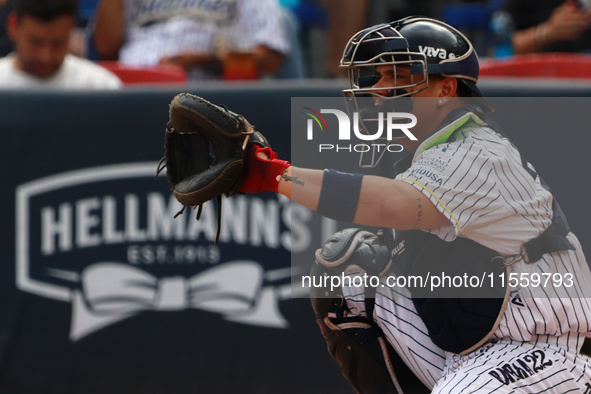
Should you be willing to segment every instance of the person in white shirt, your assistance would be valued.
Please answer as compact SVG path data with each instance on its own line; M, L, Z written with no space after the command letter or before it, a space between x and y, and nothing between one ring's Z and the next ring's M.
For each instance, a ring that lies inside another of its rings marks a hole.
M75 26L78 10L76 0L17 0L14 12L8 16L8 29L10 37L15 43L15 52L0 60L0 89L27 88L99 89L118 89L123 85L116 75L88 60L68 54L68 47L70 34Z
M183 2L164 0L102 0L98 5L93 35L94 44L101 60L118 60L124 64L135 66L156 66L160 64L171 64L185 68L189 82L217 79L227 77L228 68L253 68L254 78L272 75L278 72L285 57L290 51L280 6L277 0L245 0L209 1L188 0Z

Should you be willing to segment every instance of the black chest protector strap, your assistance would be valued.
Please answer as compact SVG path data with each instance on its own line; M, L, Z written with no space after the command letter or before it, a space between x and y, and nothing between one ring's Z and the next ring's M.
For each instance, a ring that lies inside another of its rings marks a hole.
M568 223L564 214L554 195L552 207L553 211L553 219L551 225L541 234L537 237L527 242L523 245L523 250L527 254L524 257L526 262L533 263L541 259L544 254L564 250L576 250L571 243L566 237L570 230ZM547 190L551 192L550 188L522 155L521 159L523 167L526 171L534 180L539 178L541 185Z
M526 254L526 262L533 263L541 259L544 254L564 250L575 250L575 248L572 244L565 236L570 232L570 228L566 220L565 216L555 199L553 205L553 220L550 226L539 236L527 242L522 246Z

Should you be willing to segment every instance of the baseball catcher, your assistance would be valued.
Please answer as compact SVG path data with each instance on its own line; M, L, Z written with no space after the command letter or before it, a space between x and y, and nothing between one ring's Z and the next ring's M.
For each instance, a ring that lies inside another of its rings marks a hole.
M591 387L591 361L580 352L586 337L591 335L591 274L581 247L548 186L509 140L488 121L491 108L478 87L479 61L472 45L462 33L443 22L423 17L411 17L370 27L354 35L345 48L341 64L349 71L350 87L344 90L347 103L361 109L360 98L371 97L372 109L359 112L360 127L369 133L377 110L389 112L401 106L419 119L412 132L416 139L399 140L410 154L397 163L390 177L341 172L336 169L321 170L300 168L278 158L267 142L242 116L185 93L173 99L166 135L166 163L170 185L179 202L193 208L224 194L276 191L323 216L355 225L382 229L376 234L354 227L335 234L317 251L312 274L361 276L366 274L379 279L378 286L342 286L336 290L312 289L312 305L329 350L356 392L510 393L521 392L587 392ZM535 273L561 276L569 285L556 288L504 284L492 298L431 296L410 287L390 285L392 279L429 273L427 267L448 270L523 277Z

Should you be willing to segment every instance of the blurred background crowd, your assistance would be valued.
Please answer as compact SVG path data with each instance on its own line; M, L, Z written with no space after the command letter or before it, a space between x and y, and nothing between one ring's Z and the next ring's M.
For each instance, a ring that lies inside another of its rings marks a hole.
M348 39L356 32L368 26L391 21L410 15L421 15L442 20L456 27L470 38L482 61L514 58L525 54L574 53L580 55L591 52L591 0L425 0L419 1L399 0L54 0L0 0L0 88L34 87L87 88L118 88L135 83L164 82L196 84L212 80L247 80L337 78L346 76L346 71L338 67L342 51Z

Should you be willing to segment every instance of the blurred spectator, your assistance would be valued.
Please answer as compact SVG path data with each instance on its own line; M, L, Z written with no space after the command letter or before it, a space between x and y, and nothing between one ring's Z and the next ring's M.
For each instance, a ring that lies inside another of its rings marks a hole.
M0 59L0 88L35 88L48 87L52 88L93 89L112 89L121 87L121 81L110 72L85 59L79 58L68 53L70 33L75 26L77 15L77 0L16 0L15 11L8 16L8 31L16 46L16 51L4 58Z
M578 0L506 0L505 8L513 18L515 26L515 32L513 36L513 47L516 54L540 52L578 52L591 50L591 8L580 7Z
M299 0L278 0L281 6L283 19L286 31L286 37L289 43L289 51L284 59L281 67L275 75L276 78L301 79L308 77L305 59L304 49L302 45L302 28L301 23L294 11Z
M9 13L13 11L14 7L14 0L0 0L0 57L3 57L13 51L14 46L8 35L7 26L7 21Z
M320 4L326 7L328 15L327 48L327 55L326 59L329 76L334 77L347 77L347 70L339 67L340 60L342 56L342 51L351 37L357 32L366 27L368 11L369 0L320 0ZM389 20L384 20L383 23L389 22Z
M94 31L94 43L100 60L118 60L125 64L137 66L152 66L160 64L174 64L185 68L189 82L224 77L228 79L251 79L274 74L279 70L289 49L282 13L277 0L239 0L222 2L153 0L102 0L98 7Z

